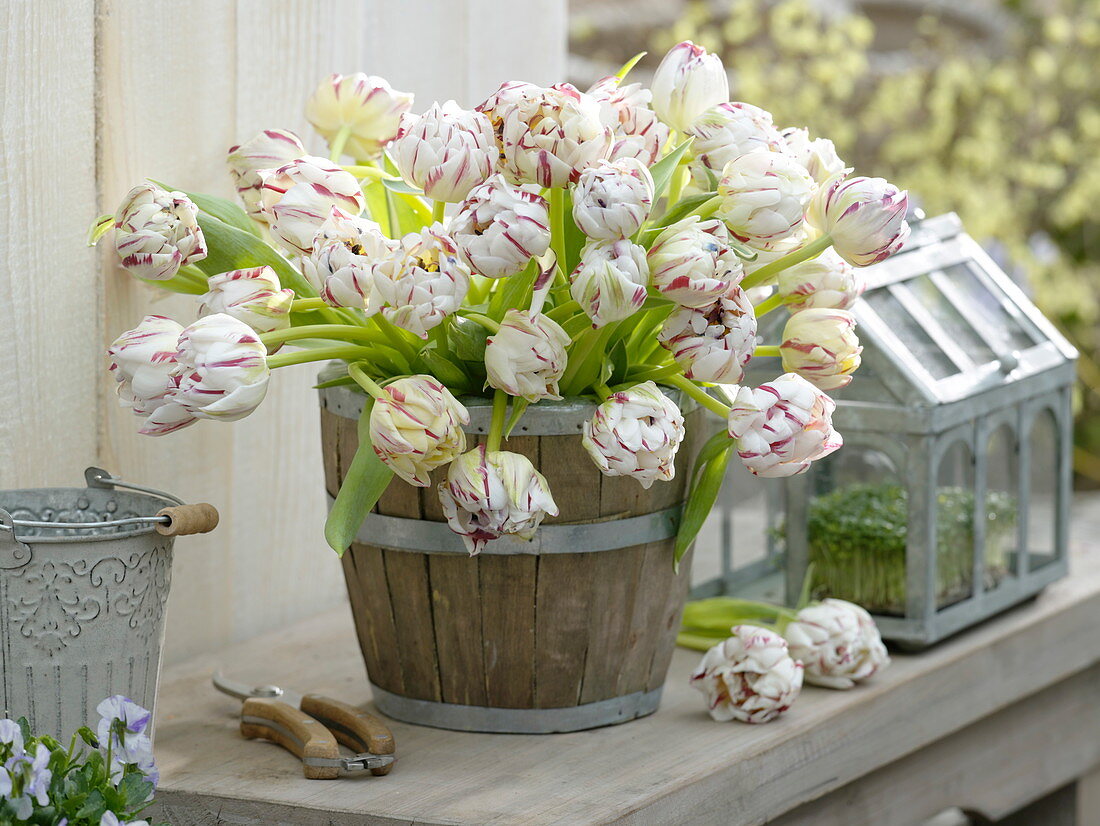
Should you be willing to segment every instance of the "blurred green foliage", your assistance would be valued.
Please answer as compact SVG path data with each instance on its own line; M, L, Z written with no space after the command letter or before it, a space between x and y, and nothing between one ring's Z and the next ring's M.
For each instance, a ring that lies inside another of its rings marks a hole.
M1100 483L1100 208L1100 85L1093 77L1100 62L1100 0L1007 0L1000 10L1006 30L984 47L967 39L950 18L930 12L919 17L902 60L876 61L874 23L863 14L826 15L806 0L732 0L721 16L713 3L692 3L676 25L656 33L651 48L658 55L680 40L692 39L721 54L734 75L734 97L769 109L778 127L807 126L814 135L832 138L841 156L862 173L885 177L915 194L928 215L958 211L969 233L983 243L995 242L1012 263L1026 272L1036 300L1081 351L1075 465L1079 473Z

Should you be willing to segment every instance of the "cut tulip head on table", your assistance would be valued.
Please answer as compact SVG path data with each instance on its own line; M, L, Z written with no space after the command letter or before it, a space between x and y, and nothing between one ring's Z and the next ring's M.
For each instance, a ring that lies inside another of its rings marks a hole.
M230 680L217 671L212 678L213 685L220 691L242 701L240 730L244 738L269 740L285 748L301 760L304 776L308 779L332 779L340 776L341 771L369 770L373 775L385 775L391 771L394 761L395 744L392 733L379 718L343 702L317 694L298 695L273 685L250 685ZM355 756L340 755L340 744L355 752Z

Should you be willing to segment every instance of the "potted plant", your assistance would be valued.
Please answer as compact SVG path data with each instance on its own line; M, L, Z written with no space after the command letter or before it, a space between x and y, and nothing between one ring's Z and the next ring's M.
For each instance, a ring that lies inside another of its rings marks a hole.
M122 400L144 418L142 432L158 436L203 420L239 420L262 402L271 372L296 364L333 362L322 383L327 478L333 502L325 534L342 561L376 702L391 715L442 726L517 731L566 730L630 719L655 710L673 646L688 573L682 560L717 494L731 451L759 476L789 476L840 446L825 390L846 385L860 360L848 306L861 289L854 270L896 252L907 235L905 194L882 180L851 176L826 140L778 130L765 110L729 100L727 73L716 56L687 41L668 52L648 90L624 80L634 62L587 90L510 81L469 112L449 101L412 115L412 97L363 74L327 78L307 102L306 116L329 143L329 158L311 156L296 134L273 128L230 150L228 161L244 208L211 196L142 183L92 233L111 230L124 267L163 288L203 296L199 319L188 326L150 316L112 348ZM782 356L786 374L758 388L736 386L754 352ZM784 306L794 312L781 342L758 344L756 318ZM708 413L727 422L721 433L691 445L685 430Z

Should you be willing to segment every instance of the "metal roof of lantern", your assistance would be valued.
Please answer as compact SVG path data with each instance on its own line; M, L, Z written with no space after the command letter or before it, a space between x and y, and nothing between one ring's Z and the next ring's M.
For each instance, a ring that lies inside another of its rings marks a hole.
M905 247L891 258L860 270L867 283L865 292L852 308L863 350L862 364L849 387L831 393L838 401L835 424L908 432L935 432L1010 402L1018 385L1026 381L1030 392L1044 392L1038 385L1064 386L1077 352L980 245L964 232L958 216L951 213L917 222ZM755 385L777 374L778 358L754 358L747 382ZM761 339L769 344L779 339L788 314L777 312L761 321Z

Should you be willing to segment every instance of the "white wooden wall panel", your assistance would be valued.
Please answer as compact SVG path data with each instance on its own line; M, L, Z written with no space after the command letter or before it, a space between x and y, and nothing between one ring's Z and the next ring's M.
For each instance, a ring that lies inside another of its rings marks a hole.
M502 0L192 0L183 6L174 0L10 0L0 11L3 138L0 148L0 285L13 299L0 307L0 383L6 400L0 408L0 486L76 483L83 467L94 462L130 478L219 506L224 522L214 534L178 541L165 658L174 661L287 623L345 599L338 564L323 540L324 499L315 394L310 389L316 369L308 365L278 372L264 405L248 419L232 425L204 422L159 440L136 435L138 420L116 405L102 355L104 345L152 311L187 322L194 318L196 303L139 285L119 269L108 250L96 255L84 247L85 226L97 213L113 211L124 192L147 176L183 188L232 196L223 161L227 147L269 126L298 130L311 150L324 155L324 143L311 133L302 114L306 96L327 73L366 71L416 94L418 112L438 98L473 105L510 77L550 84L565 75L565 0L529 0L522 5L523 25L514 19L521 6ZM25 246L25 235L48 242Z

